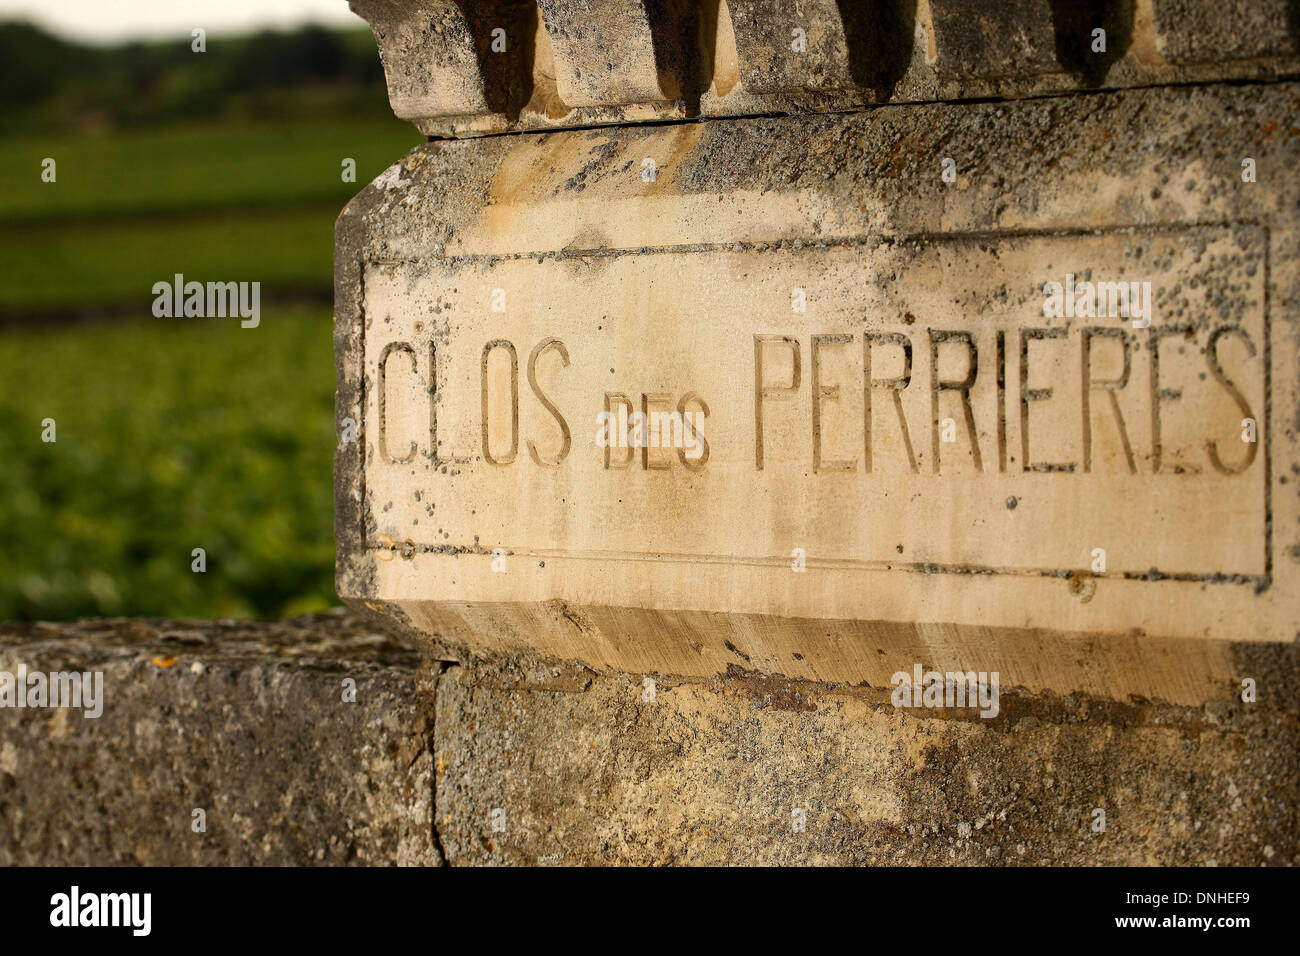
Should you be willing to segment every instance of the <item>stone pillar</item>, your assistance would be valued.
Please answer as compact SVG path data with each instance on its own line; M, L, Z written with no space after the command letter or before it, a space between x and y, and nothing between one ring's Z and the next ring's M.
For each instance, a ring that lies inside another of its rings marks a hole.
M1297 210L1297 32L1284 4L1164 0L1074 6L1041 0L844 3L749 0L688 4L543 0L537 4L353 1L377 29L395 110L431 137L360 193L339 220L337 238L338 419L358 424L336 459L339 594L351 605L452 663L438 695L438 831L451 861L1295 862L1295 726L1300 574Z

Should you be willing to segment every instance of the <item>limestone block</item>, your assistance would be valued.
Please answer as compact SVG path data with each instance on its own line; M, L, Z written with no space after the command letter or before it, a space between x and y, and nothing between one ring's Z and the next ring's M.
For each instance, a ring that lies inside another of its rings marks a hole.
M437 865L441 860L432 824L432 710L438 667L422 672L418 654L352 614L331 613L280 622L99 620L61 623L0 623L0 670L9 680L22 673L100 675L95 710L49 706L16 708L11 698L0 709L0 866L264 865Z
M1051 3L1047 0L930 0L940 70L955 76L995 76L1007 74L1027 74L1052 72L1057 66Z
M724 679L682 682L554 670L525 674L480 666L451 667L439 682L436 719L437 815L440 843L450 864L819 865L933 866L938 865L1293 865L1300 861L1296 811L1298 734L1292 695L1297 659L1291 646L1268 704L1220 703L1194 710L1078 696L1004 697L1002 714L988 721L962 711L900 712L889 704L888 689L836 688L757 675L736 666Z
M360 194L339 222L337 288L338 416L360 426L336 458L339 593L457 656L528 649L602 669L709 676L735 664L767 673L877 686L916 662L1001 673L1004 686L1159 698L1189 704L1231 696L1239 681L1233 646L1294 640L1300 615L1300 498L1297 494L1297 314L1295 85L1139 90L1068 100L878 108L867 113L526 135L421 146Z
M731 0L728 6L743 82L748 89L757 92L781 92L799 89L832 89L852 87L854 83L850 66L850 50L840 6L833 0Z
M660 4L609 0L539 0L539 6L554 56L557 93L564 102L572 106L620 105L677 98L681 81L675 77L668 78L662 89L648 9ZM684 35L678 31L673 39Z
M397 116L409 119L429 117L472 116L490 112L469 23L459 5L449 0L419 4L403 3L398 0L352 0L351 7L372 25L385 68L391 105Z
M1300 8L1287 0L1238 0L1208 5L1191 0L1152 0L1161 53L1168 62L1182 64L1291 55L1300 51Z
M910 711L893 707L890 687L843 687L758 674L738 665L708 680L610 674L522 655L448 666L422 658L356 614L337 612L278 622L108 620L0 625L0 674L98 672L103 677L97 718L66 707L0 707L0 865L677 864L1084 864L1288 865L1298 860L1296 679L1300 676L1300 645L1241 645L1236 665L1260 679L1256 703L1224 698L1195 708L1093 696L1005 692L991 720L968 708ZM342 700L345 679L356 681L355 701Z

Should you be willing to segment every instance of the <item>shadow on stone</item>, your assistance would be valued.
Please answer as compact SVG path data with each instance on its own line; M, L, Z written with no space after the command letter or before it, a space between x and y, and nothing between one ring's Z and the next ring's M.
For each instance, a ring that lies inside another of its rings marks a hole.
M1078 76L1080 85L1086 88L1096 88L1102 85L1113 63L1123 57L1132 40L1133 16L1133 0L1051 0L1056 57L1062 69ZM1105 52L1094 52L1094 30L1104 29Z
M865 4L858 0L837 0L847 43L851 77L857 86L872 90L878 103L888 101L911 63L914 40L916 0L881 0L877 3Z
M491 112L504 114L512 124L516 121L532 94L535 41L539 14L535 0L492 0L488 2L457 0L473 35L480 72L484 85L485 97ZM493 30L504 30L504 37L499 32L494 36Z
M705 68L705 58L692 38L716 34L717 2L700 4L691 0L645 0L645 8L653 46L656 70L662 92L668 99L681 100L688 116L699 116L701 97L712 79Z

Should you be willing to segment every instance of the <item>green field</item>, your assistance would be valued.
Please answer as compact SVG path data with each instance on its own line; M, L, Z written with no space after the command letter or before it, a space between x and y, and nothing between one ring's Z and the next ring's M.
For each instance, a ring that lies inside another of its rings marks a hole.
M332 225L337 209L260 207L238 214L207 215L200 219L96 221L73 228L40 226L14 233L0 230L0 259L23 280L0 285L0 310L21 316L26 310L127 304L138 308L139 315L149 315L154 297L151 290L156 281L172 282L175 272L200 281L260 281L264 297L268 292L306 289L325 294L330 287L332 264Z
M211 122L121 127L95 134L64 127L0 140L0 525L0 619L58 619L86 615L274 617L333 606L332 460L334 375L330 308L334 221L348 198L422 139L412 127L390 117L382 99L361 118L333 115L272 122L223 115ZM237 318L152 318L153 284L177 273L195 281L261 282L261 325L245 330ZM57 181L41 182L41 160L56 159ZM191 570L194 548L206 550L206 573ZM356 160L356 182L342 181L342 160ZM56 442L41 441L45 419L55 420Z
M43 139L0 142L0 316L17 317L108 306L149 310L152 285L179 272L199 281L261 281L263 294L312 290L326 296L331 286L333 221L348 198L420 140L407 123L335 122L148 128L107 136L59 134ZM41 158L55 157L57 178L52 184L40 181ZM356 160L357 183L342 181L342 158Z
M328 199L338 206L421 139L413 127L396 119L355 121L327 118L286 123L228 122L144 128L105 133L65 132L0 140L0 227L17 220L79 219L92 216L131 215L258 205L292 205ZM357 184L342 182L342 161L349 157L357 162ZM40 182L43 158L56 159L56 183Z
M275 616L334 605L332 525L333 375L330 316L326 310L265 308L258 328L241 329L237 319L157 319L12 330L0 335L0 410L5 426L0 431L0 517L6 544L0 551L0 618L44 618L96 614L224 616ZM193 548L206 550L207 573L191 571ZM55 443L41 441L44 419L55 419Z

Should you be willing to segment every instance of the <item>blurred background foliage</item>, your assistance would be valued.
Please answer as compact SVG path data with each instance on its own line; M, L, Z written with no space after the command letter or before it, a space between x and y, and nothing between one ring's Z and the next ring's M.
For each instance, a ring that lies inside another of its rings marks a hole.
M56 619L87 615L274 617L334 606L331 466L334 445L331 305L333 222L348 197L421 140L413 127L391 116L374 41L368 31L330 31L317 27L236 37L208 36L206 53L193 53L188 35L173 42L92 47L69 43L25 23L0 24L0 530L0 619ZM196 281L261 281L261 323L242 329L238 319L152 317L152 285L179 272ZM207 573L191 571L191 551L206 549ZM57 181L41 182L42 160L56 160ZM42 442L42 421L55 419L57 442ZM342 180L343 160L356 162L356 183Z
M375 115L375 93L382 94L384 79L373 38L367 30L333 31L309 24L291 32L265 31L242 37L208 36L206 53L193 52L189 35L167 43L131 43L108 48L71 43L24 22L0 23L0 114L2 126L26 130L98 125L129 126L198 119L272 117L300 120L305 102L343 114L357 110Z

